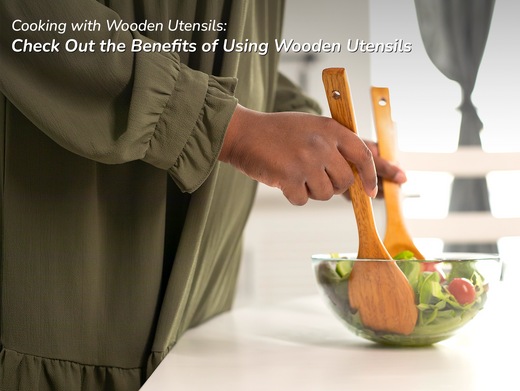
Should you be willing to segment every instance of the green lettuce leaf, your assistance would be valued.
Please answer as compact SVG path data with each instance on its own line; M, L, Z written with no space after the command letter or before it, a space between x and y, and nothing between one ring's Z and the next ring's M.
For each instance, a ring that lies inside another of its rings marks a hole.
M417 294L417 285L420 268L420 263L412 261L397 261L396 263L401 270L405 275L413 289Z
M414 256L413 252L409 251L404 251L400 253L393 257L394 260L415 260L416 258Z
M435 297L433 292L437 293L440 289L440 283L439 285L440 278L439 274L435 272L421 272L418 278L418 283L417 288L419 295L419 304L430 304L431 301L437 302L439 300L431 300Z
M436 308L431 311L422 311L419 313L419 317L418 322L419 320L419 325L423 326L427 325L435 320L436 317L438 312L438 308L437 310Z
M447 278L447 283L451 282L454 278L465 278L469 280L473 277L474 273L478 275L483 282L485 278L477 271L476 266L476 261L458 261L456 262L451 262L452 267L450 272Z

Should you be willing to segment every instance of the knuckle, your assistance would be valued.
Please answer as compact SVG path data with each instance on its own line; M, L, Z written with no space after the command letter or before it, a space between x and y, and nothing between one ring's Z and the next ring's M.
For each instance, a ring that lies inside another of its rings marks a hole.
M353 174L351 173L348 175L346 188L349 188L353 186L355 181L355 178Z
M343 175L338 185L339 189L344 190L345 190L351 187L354 183L355 179L353 174L351 173L353 172L346 172L344 176Z
M372 153L373 156L379 156L378 144L372 141L370 141L364 140L365 143Z
M362 150L361 153L361 161L362 163L366 163L372 161L373 159L373 155L369 148L365 146Z
M323 133L327 135L328 137L333 138L338 142L339 142L345 139L345 134L351 131L346 128L338 122L331 118L327 118L325 122L322 125Z
M329 132L336 129L338 125L338 122L331 118L322 117L324 118L322 126L325 131Z
M314 146L312 144L312 140L308 143L310 144L310 148L303 148L298 151L297 152L296 158L294 162L294 165L292 169L293 172L299 172L303 171L306 167L306 164L311 160L313 155L312 150Z
M316 133L312 133L309 137L308 141L311 146L314 147L321 145L323 141L324 137L320 134Z
M309 135L307 140L307 144L306 148L303 148L301 152L303 154L299 156L301 156L302 160L308 161L318 156L324 156L330 154L331 148L329 144L329 140L328 136L317 133L312 133L314 134Z

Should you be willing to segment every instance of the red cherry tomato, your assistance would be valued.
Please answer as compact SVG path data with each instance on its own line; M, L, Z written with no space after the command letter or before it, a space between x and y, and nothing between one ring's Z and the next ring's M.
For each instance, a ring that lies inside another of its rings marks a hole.
M421 263L421 272L427 271L430 272L438 272L440 277L440 283L444 282L446 278L445 274L442 269L442 262L429 262L427 263Z
M458 303L462 305L474 302L476 295L475 289L472 283L468 279L462 278L456 278L451 281L448 287L449 292L454 296Z

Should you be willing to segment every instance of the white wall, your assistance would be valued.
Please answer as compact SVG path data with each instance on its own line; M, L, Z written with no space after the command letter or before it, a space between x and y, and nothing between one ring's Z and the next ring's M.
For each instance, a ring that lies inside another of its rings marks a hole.
M321 76L322 69L333 67L342 67L346 69L348 76L355 108L358 130L363 137L372 139L369 90L370 82L370 55L365 53L350 53L347 49L347 39L358 39L369 40L370 33L369 22L369 0L324 0L320 1L310 0L287 0L286 5L283 39L294 39L299 42L316 42L320 39L331 43L338 42L342 44L342 51L338 53L320 53L317 60L310 69L308 94L318 101L323 110L323 115L330 116ZM280 70L296 82L299 66L291 62L285 62L282 55Z

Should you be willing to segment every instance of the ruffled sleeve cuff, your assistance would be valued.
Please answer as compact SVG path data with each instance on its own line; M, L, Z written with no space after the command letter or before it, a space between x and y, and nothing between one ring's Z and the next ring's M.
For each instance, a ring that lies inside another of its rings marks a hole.
M227 128L238 102L234 95L237 79L226 77L215 77L190 69L181 63L174 89L156 125L146 154L143 160L160 168L167 170L182 192L193 192L205 181L216 164L224 139Z

